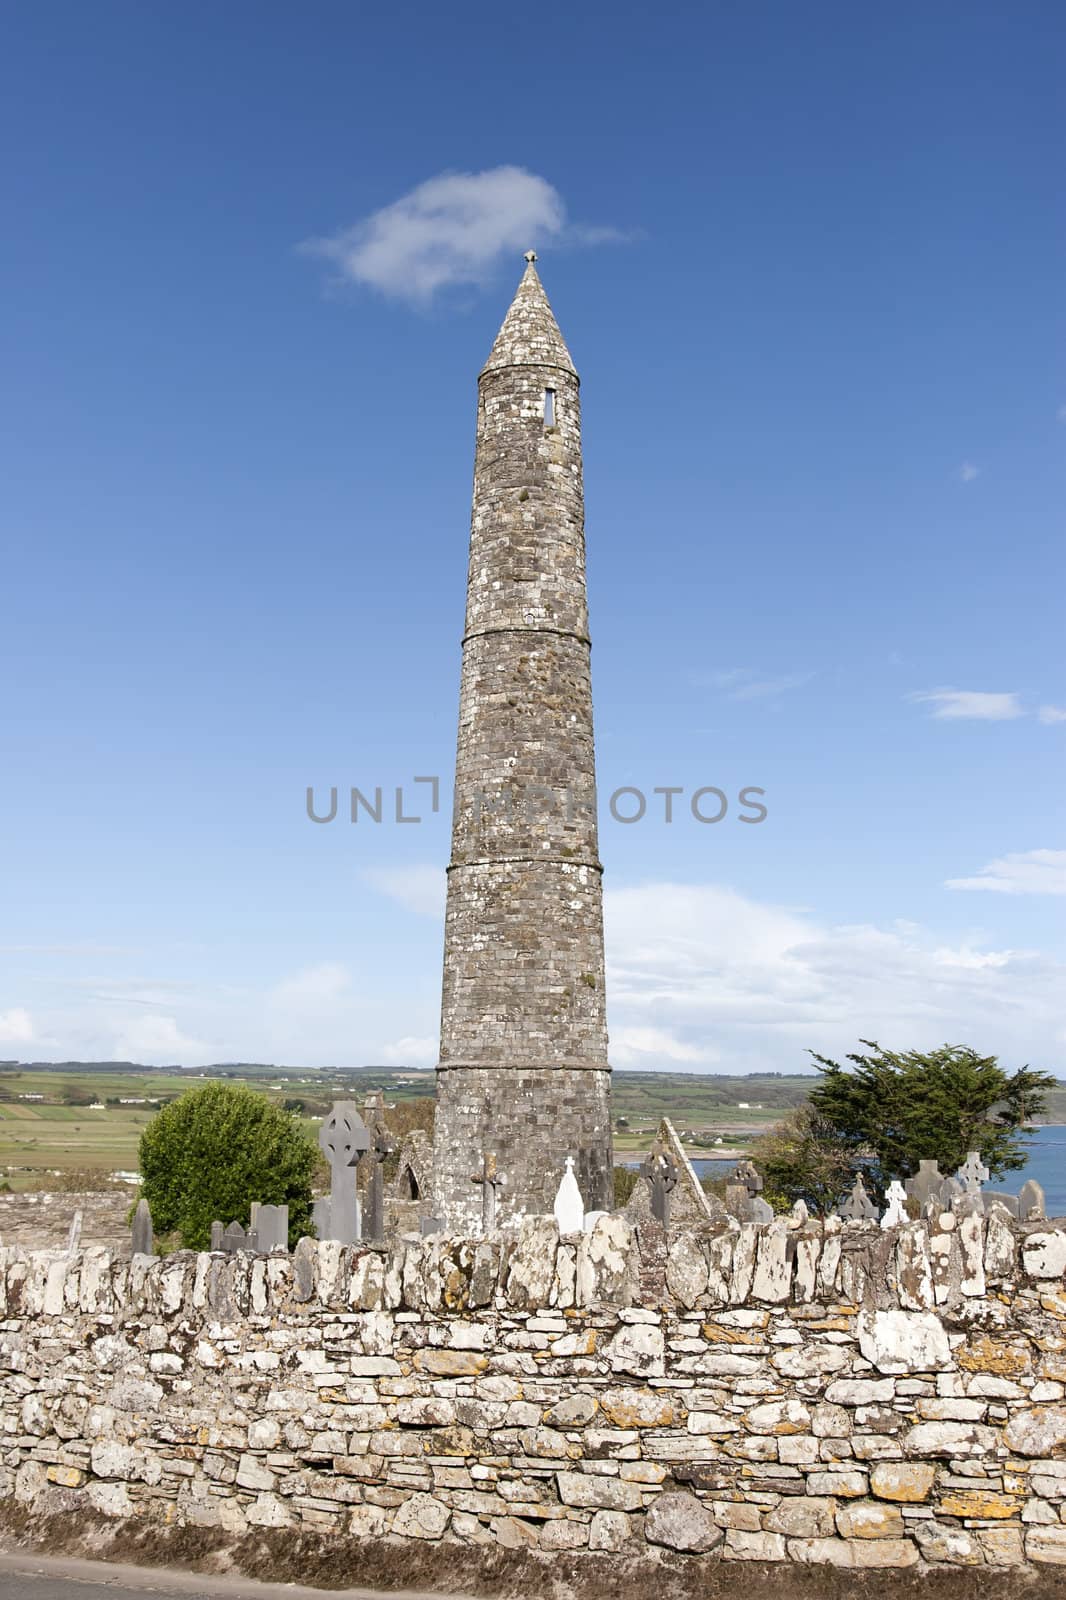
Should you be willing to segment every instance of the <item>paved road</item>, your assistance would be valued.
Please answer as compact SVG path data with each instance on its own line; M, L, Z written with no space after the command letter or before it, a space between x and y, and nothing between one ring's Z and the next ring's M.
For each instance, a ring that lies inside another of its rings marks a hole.
M45 1558L29 1553L0 1554L0 1600L137 1600L154 1597L158 1600L385 1600L381 1592L362 1589L331 1590L313 1589L291 1584L257 1584L242 1580L102 1563ZM386 1600L444 1600L441 1595L393 1591Z

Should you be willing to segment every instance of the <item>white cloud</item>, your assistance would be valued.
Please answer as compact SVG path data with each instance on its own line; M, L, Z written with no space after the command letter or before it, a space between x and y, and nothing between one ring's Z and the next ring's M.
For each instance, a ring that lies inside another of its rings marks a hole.
M381 1047L378 1053L382 1063L413 1067L436 1066L439 1056L439 1039L435 1036L406 1036Z
M933 708L930 715L939 720L983 720L988 721L1011 720L1026 715L1016 692L980 692L943 688L936 690L912 693L907 698L913 702L929 704Z
M763 675L751 668L731 668L700 677L697 681L700 687L709 687L719 690L732 700L740 702L772 697L807 684L814 676L814 672Z
M973 877L947 880L946 887L954 890L975 891L991 891L1008 894L1066 895L1066 850L1038 850L1008 854L987 864Z
M964 461L957 470L957 475L959 479L964 485L973 482L980 475L981 469L975 464L969 461Z
M680 1063L717 1071L804 1070L807 1047L831 1054L848 1050L863 1036L901 1047L929 1048L945 1041L970 1042L1013 1059L1040 1061L1052 1068L1060 1021L1059 997L1066 971L1041 955L1023 950L985 948L979 940L947 942L909 924L848 926L823 923L807 912L747 898L724 886L656 883L607 891L605 905L610 1033L623 1044L619 1064L632 1062L633 1038L651 1044L658 1029L671 1049L641 1051L641 1065Z
M1040 707L1037 713L1038 720L1043 724L1052 725L1066 722L1066 708L1048 704Z
M375 888L407 909L421 915L443 919L446 891L446 874L441 867L424 864L408 866L372 868L364 869L363 878Z
M547 180L518 166L506 165L476 173L445 173L427 180L397 200L330 237L308 240L301 249L332 262L343 280L367 286L394 297L424 304L447 286L485 284L500 259L551 240L586 245L617 241L625 237L618 229L568 226L563 198Z
M13 1008L0 1013L0 1041L22 1043L32 1040L35 1035L34 1025L29 1012L23 1008Z
M168 1016L143 1016L130 1019L123 1025L114 1045L115 1059L126 1059L149 1064L172 1064L193 1065L204 1064L212 1059L212 1053L202 1041L187 1036L182 1033L175 1018Z
M664 1062L680 1062L685 1063L706 1062L706 1052L694 1045L685 1043L665 1028L633 1025L612 1029L610 1054L612 1063L619 1066L653 1067Z
M343 964L335 962L325 962L302 970L279 982L271 993L273 1001L288 1009L318 1006L324 1001L331 1001L343 996L350 990L352 981L350 972Z

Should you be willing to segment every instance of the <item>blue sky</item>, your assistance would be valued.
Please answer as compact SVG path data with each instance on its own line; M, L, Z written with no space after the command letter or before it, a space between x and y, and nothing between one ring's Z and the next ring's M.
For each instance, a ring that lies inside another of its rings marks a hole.
M738 6L296 7L43 4L11 15L0 78L5 246L0 262L4 776L0 799L0 1056L355 1063L433 1062L477 376L531 246L583 380L588 545L601 799L621 785L740 788L765 788L766 823L698 822L603 822L612 1053L618 1066L791 1070L867 1036L904 1048L960 1041L1063 1072L1066 674L1061 646L1066 375L1063 371L1062 18L1053 5ZM418 826L309 823L304 790L408 784L415 774L441 774L445 803Z

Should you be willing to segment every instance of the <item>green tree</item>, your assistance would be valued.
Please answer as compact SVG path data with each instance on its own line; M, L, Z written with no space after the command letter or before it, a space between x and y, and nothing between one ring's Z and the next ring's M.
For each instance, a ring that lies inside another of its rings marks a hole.
M813 1212L826 1213L837 1205L850 1184L854 1166L853 1149L808 1102L792 1109L783 1119L760 1135L752 1144L750 1154L764 1180L763 1198L778 1211L786 1210L801 1198Z
M249 1226L251 1202L288 1205L290 1245L311 1230L311 1177L318 1153L296 1118L265 1095L238 1084L211 1081L171 1102L148 1123L140 1139L140 1167L143 1179L142 1196L148 1201L157 1234L178 1233L185 1248L207 1248L213 1219Z
M862 1169L864 1181L882 1194L891 1180L913 1176L921 1160L936 1160L945 1176L956 1172L970 1151L977 1151L994 1179L1025 1166L1027 1155L1024 1142L1025 1124L1045 1112L1047 1094L1057 1081L1050 1075L1024 1066L1009 1076L994 1056L983 1057L970 1047L946 1045L928 1053L884 1051L875 1041L861 1040L867 1051L846 1056L851 1068L812 1052L822 1078L809 1095L809 1106L833 1139L848 1152L851 1169Z

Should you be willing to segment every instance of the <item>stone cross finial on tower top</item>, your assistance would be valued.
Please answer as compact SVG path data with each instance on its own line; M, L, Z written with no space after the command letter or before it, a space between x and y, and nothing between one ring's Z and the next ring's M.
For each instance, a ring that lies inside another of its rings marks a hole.
M559 368L576 376L574 365L554 316L535 266L537 254L531 250L524 253L527 265L495 342L483 372L513 366Z

